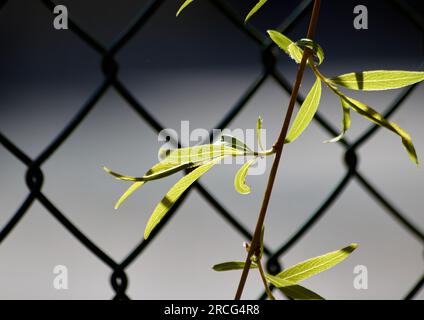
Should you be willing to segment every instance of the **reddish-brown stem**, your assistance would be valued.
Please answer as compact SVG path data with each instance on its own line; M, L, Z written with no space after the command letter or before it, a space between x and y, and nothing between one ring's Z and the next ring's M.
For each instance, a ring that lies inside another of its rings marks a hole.
M287 111L281 131L277 141L274 146L275 158L272 165L267 185L252 241L250 247L235 297L235 301L241 298L251 265L251 258L254 254L258 255L260 248L260 237L262 228L266 215L276 176L283 151L285 141L288 131L304 73L308 60L312 53L310 50L306 49L299 66L295 82L291 95ZM313 40L318 19L321 2L320 0L315 0L311 18L307 35L307 38Z

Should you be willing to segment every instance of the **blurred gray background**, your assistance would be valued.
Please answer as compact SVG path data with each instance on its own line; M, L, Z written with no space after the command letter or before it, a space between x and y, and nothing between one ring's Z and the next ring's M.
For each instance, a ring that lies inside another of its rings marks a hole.
M261 71L260 48L204 0L198 0L177 20L174 14L182 1L168 0L154 16L117 56L120 79L160 122L179 131L181 120L189 120L191 128L213 128ZM157 203L179 176L148 184L128 200L117 213L113 204L128 185L113 179L101 170L102 164L133 175L141 174L157 161L157 150L161 145L155 132L130 109L114 90L109 90L94 110L66 142L42 167L45 177L43 191L62 212L99 246L119 262L142 238L146 221ZM68 122L103 79L98 55L69 30L56 31L53 27L53 15L38 1L15 0L8 2L0 12L0 131L32 157L36 157ZM284 256L283 263L287 265L357 242L361 245L349 259L336 268L302 283L329 299L401 299L421 276L424 268L422 245L385 212L356 182L352 181L339 199L313 229ZM230 226L194 191L152 244L127 270L129 281L128 296L137 299L224 299L233 297L240 273L214 273L211 268L214 263L244 259L243 238ZM0 246L0 299L110 299L114 294L109 282L111 270L84 247L37 202ZM324 0L316 38L326 52L326 60L320 70L330 76L353 71L376 69L417 70L424 59L423 35L405 18L384 1ZM345 173L342 147L337 144L322 144L329 137L315 122L295 143L287 147L275 187L267 219L266 243L275 250L310 216ZM410 162L397 136L382 130L359 150L361 172L416 225L424 230L423 205L424 169ZM107 46L148 2L140 0L101 1L61 0L81 27ZM215 168L200 180L249 230L254 226L268 175L248 177L253 192L247 196L238 195L232 187L236 166L223 165ZM269 145L277 135L289 96L270 78L229 128L254 128L258 114L264 118ZM24 179L26 168L4 148L0 146L0 225L6 224L29 192ZM424 93L421 85L392 119L411 134L420 158L424 158ZM291 12L298 2L271 0L251 23L262 32L275 27ZM320 108L321 114L339 128L341 113L338 100L325 90ZM383 112L399 91L361 94L349 93ZM353 8L359 4L367 5L369 12L369 30L358 31L353 28ZM53 267L64 264L69 269L69 289L60 291L53 288ZM370 289L357 291L353 286L355 265L367 265ZM351 142L369 127L369 123L355 114L347 137ZM257 298L262 289L259 278L252 272L243 298ZM291 83L297 67L283 56L279 68ZM243 16L256 1L229 1L239 14ZM288 34L293 40L305 36L307 17ZM304 95L313 83L312 75L308 72L301 91ZM408 1L423 17L424 13L421 1ZM423 291L416 298L424 299Z

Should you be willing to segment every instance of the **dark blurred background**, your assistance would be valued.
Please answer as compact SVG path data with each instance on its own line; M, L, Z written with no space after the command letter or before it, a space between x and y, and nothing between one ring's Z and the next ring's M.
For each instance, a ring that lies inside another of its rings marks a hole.
M260 47L205 0L197 0L176 20L175 13L182 1L168 0L116 56L120 80L161 123L179 131L181 120L190 120L190 128L213 128L259 74L262 68ZM149 184L137 193L116 213L112 206L127 185L112 179L101 170L102 164L130 174L141 174L157 160L157 149L161 146L154 131L134 113L114 90L110 89L80 126L63 145L42 167L45 177L43 191L59 209L107 253L119 261L141 240L147 218L161 197L178 177ZM70 30L54 30L52 12L36 0L7 1L0 13L0 131L31 157L36 157L69 121L103 80L101 57ZM357 241L361 246L350 259L335 269L306 281L305 285L328 298L357 299L398 299L404 296L423 273L423 246L386 213L354 180L324 217L282 260L285 266ZM243 259L242 237L229 226L196 192L192 192L175 217L146 251L127 270L130 281L127 295L133 298L232 298L239 277L239 273L215 274L210 267L217 262ZM109 298L114 295L109 283L110 269L88 251L40 205L36 202L11 234L0 245L0 298L52 298ZM388 1L323 0L316 38L327 54L321 71L330 76L353 71L376 69L418 70L424 59L424 35ZM266 241L272 249L278 248L320 204L344 174L343 148L336 144L321 144L330 136L314 123L295 144L288 146L269 210ZM382 130L360 149L360 170L386 197L420 228L424 228L422 189L424 185L423 169L411 164L397 136ZM56 4L66 5L71 19L105 46L109 46L149 1L131 0L62 0ZM240 196L233 189L234 166L220 166L202 179L208 190L250 228L254 226L267 176L251 176L252 195ZM234 128L254 128L258 114L264 118L269 145L277 135L289 96L270 78L230 126ZM0 146L0 225L6 224L28 193L24 180L26 168L4 148ZM392 118L412 135L419 157L424 158L423 91L421 85ZM278 26L300 2L296 0L270 0L250 23L262 33ZM337 99L325 91L319 112L338 128L341 114ZM382 112L399 92L353 94ZM69 290L58 291L52 286L54 265L66 265L69 271ZM353 268L357 265L368 266L370 289L357 291L353 286ZM353 26L353 7L366 4L369 14L369 30L356 30ZM352 128L347 137L351 142L371 124L353 114ZM288 81L293 82L296 66L283 55L279 67ZM287 35L293 39L305 37L309 13ZM255 299L260 291L260 281L252 274L244 297ZM226 1L243 17L256 1ZM414 13L424 17L424 3L418 0L406 2L415 8ZM304 95L314 80L309 72L301 89Z

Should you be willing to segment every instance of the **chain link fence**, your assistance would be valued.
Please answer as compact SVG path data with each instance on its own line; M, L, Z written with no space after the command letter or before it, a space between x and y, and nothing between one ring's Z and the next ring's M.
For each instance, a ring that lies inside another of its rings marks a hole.
M107 265L112 271L110 282L115 292L115 299L129 299L126 292L129 280L125 271L136 259L140 258L147 247L160 233L163 228L181 206L191 189L196 189L204 200L240 234L247 239L251 239L252 231L243 227L236 215L226 209L222 203L208 192L201 182L195 183L172 208L147 240L143 240L121 261L117 261L105 252L73 223L57 208L43 191L44 177L42 167L55 153L80 125L108 90L114 89L120 96L154 131L159 132L165 128L140 102L119 78L119 64L115 57L157 12L165 2L164 0L153 0L141 10L132 24L107 48L103 45L72 20L72 14L69 20L69 29L87 46L96 52L101 60L104 78L82 107L63 129L37 157L33 158L25 153L12 141L0 131L0 143L27 168L25 180L29 190L25 200L0 232L0 243L4 242L27 213L34 202L39 202L57 221L95 256ZM344 175L322 203L293 235L275 251L265 245L266 265L268 272L274 274L283 269L279 261L325 214L329 208L340 196L352 180L356 180L368 195L375 201L411 235L424 245L424 233L413 223L362 174L358 164L358 150L366 143L373 138L380 128L372 124L355 142L344 139L339 142L343 147L346 170ZM273 43L250 24L245 25L241 16L237 13L223 0L209 0L215 9L246 35L261 48L263 68L256 78L239 98L236 104L228 108L228 112L214 128L226 128L238 115L269 78L273 78L285 92L291 93L291 84L277 68L278 57ZM281 24L277 30L287 34L310 10L312 0L301 0L295 9ZM424 33L424 18L419 16L414 9L404 1L387 0L399 13L411 20L416 28ZM402 91L384 113L385 117L389 117L401 108L405 100L417 89L416 85ZM332 136L338 135L338 129L318 112L314 121ZM402 298L409 299L414 298L424 285L424 274ZM40 1L52 13L56 4L48 0ZM303 102L303 97L299 96L297 101L299 105ZM1 7L7 5L8 1L1 1ZM265 299L264 293L260 298Z

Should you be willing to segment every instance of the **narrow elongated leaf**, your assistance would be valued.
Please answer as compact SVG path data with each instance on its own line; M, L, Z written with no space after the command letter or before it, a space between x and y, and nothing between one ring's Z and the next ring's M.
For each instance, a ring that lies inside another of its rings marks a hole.
M228 262L217 264L213 266L213 270L217 271L218 272L230 271L237 270L241 270L244 268L245 264L245 262L243 261L231 261L233 262ZM255 263L251 263L251 267L249 268L254 269L259 267L255 264Z
M338 264L344 260L357 248L358 244L352 244L342 249L332 252L304 261L289 268L283 271L276 276L280 279L296 283L329 269Z
M395 89L407 86L420 82L424 80L424 72L402 71L393 71L378 70L374 71L368 71L344 74L330 80L336 84L351 89L356 90L373 91Z
M119 180L125 181L138 182L144 181L145 182L149 181L156 180L169 176L183 170L195 166L191 163L175 164L177 163L166 163L160 162L149 170L144 176L140 177L136 177L124 175L115 172L106 167L102 168L107 172Z
M342 99L341 98L341 103L343 111L342 129L340 135L330 140L324 141L324 143L332 143L340 141L343 137L344 135L350 127L351 122L350 117L350 106L347 102Z
M247 22L257 11L261 9L263 5L268 1L266 0L259 0L259 1L251 10L248 14L245 19L245 22Z
M257 124L256 132L258 144L261 151L265 151L266 148L263 143L262 138L262 133L263 119L260 117L258 117Z
M278 277L267 274L265 276L268 281L276 287L278 288L286 295L290 298L296 300L324 300L324 298L312 291L304 287L290 281L285 280Z
M181 6L177 12L176 15L178 17L182 11L194 1L195 0L186 0Z
M401 137L402 143L406 150L412 162L418 165L419 161L411 138L409 134L395 123L391 122L387 120L380 114L376 111L363 103L356 100L352 98L348 97L341 93L338 93L343 101L350 106L353 110L367 119L393 132Z
M222 143L227 146L231 148L237 149L245 152L245 154L252 154L255 152L250 148L242 141L235 137L231 135L222 134L220 138L220 143Z
M288 133L286 138L285 143L289 143L292 142L298 138L311 122L318 108L321 96L322 88L321 80L317 78L312 88L307 96L298 113Z
M254 164L257 159L256 158L250 160L243 164L243 165L238 171L235 176L234 182L234 186L236 191L241 194L248 194L252 191L251 190L250 186L246 185L246 178L249 168Z
M191 163L206 162L211 160L217 157L224 156L238 156L247 155L251 152L244 151L221 144L209 144L207 145L202 145L185 148L182 148L171 151L167 157L162 160L162 163L172 163L176 164Z
M269 30L267 31L270 37L277 46L287 54L298 63L300 63L302 59L303 55L303 50L299 47L290 39L281 33L277 31L273 30Z
M281 33L275 30L267 30L267 34L268 33L270 37L277 46L286 53L288 54L288 50L289 46L293 43L293 41Z
M296 43L293 43L289 45L288 49L288 53L291 58L297 63L300 64L302 60L304 52Z
M185 176L181 179L170 189L162 200L158 204L154 210L147 223L144 234L144 238L147 239L152 231L170 209L186 190L188 188L198 179L220 161L224 157L219 157L197 168Z
M213 145L210 144L206 145L197 146L172 150L165 158L150 169L141 177L136 177L124 175L113 171L106 167L103 167L104 170L119 180L135 182L140 181L150 181L160 179L169 176L185 169L191 168L205 162L211 161L213 159L222 156L239 156L251 154L253 152L249 150L242 150L223 145Z
M136 182L131 185L128 189L120 198L115 205L115 209L118 209L123 202L133 193L142 186L142 185L146 183L143 181L139 182Z

